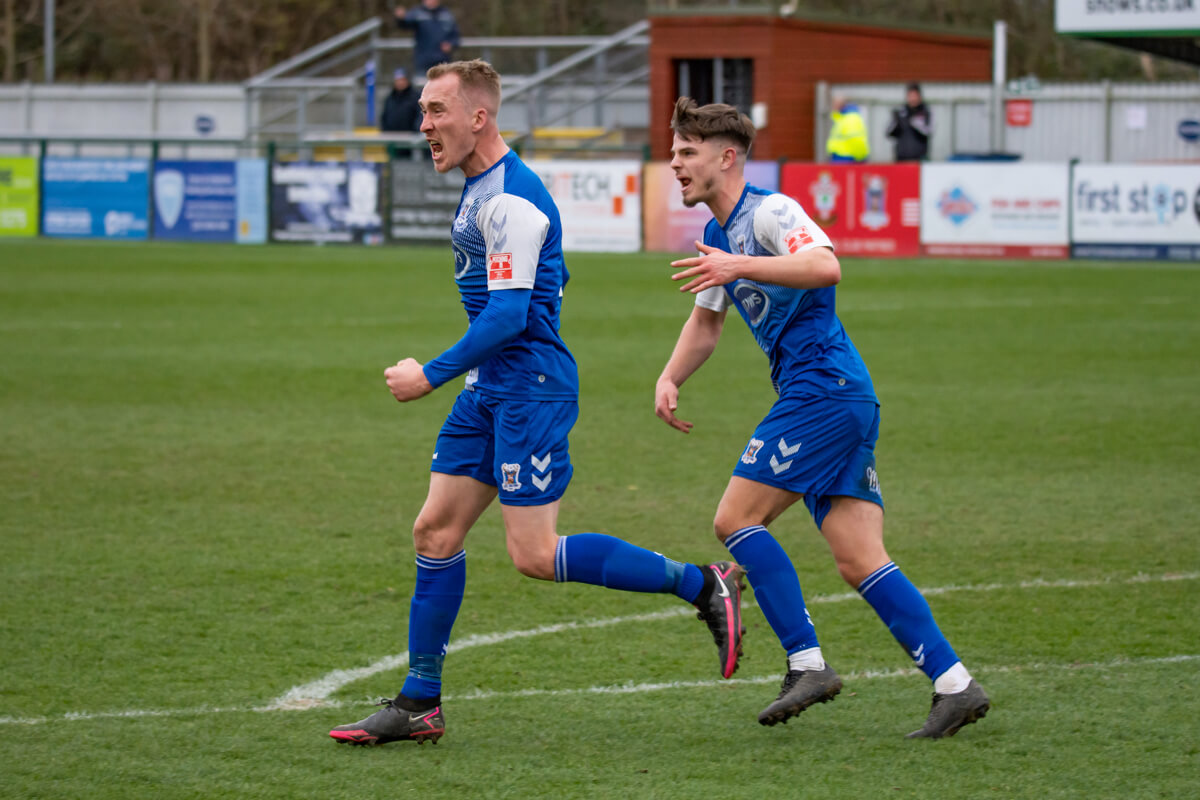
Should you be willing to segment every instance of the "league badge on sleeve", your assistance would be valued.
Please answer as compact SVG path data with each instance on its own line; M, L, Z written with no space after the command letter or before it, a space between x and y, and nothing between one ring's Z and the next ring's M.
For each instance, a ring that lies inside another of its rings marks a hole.
M511 280L513 276L512 257L512 253L493 253L488 255L488 281L501 280Z
M789 253L797 253L801 247L812 244L814 241L806 226L802 225L792 229L785 235L785 239Z

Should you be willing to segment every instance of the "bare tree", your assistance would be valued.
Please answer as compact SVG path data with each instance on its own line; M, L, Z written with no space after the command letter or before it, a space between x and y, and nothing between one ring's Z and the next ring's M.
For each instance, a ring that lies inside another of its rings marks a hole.
M16 29L15 0L4 0L3 15L4 31L3 38L4 60L3 79L6 83L15 81L16 71Z
M61 80L242 80L372 16L381 16L393 36L392 9L397 5L415 5L419 0L65 0L56 0L57 72ZM1034 74L1044 79L1196 79L1195 70L1160 58L1146 59L1110 47L1073 40L1054 33L1054 0L851 0L796 0L799 16L812 12L880 25L937 26L949 30L989 33L996 18L1009 22L1009 65L1012 76ZM454 13L465 36L602 34L613 32L647 15L646 0L503 0L444 0ZM42 57L42 21L45 0L0 0L0 52L4 53L0 75L6 82L33 75Z

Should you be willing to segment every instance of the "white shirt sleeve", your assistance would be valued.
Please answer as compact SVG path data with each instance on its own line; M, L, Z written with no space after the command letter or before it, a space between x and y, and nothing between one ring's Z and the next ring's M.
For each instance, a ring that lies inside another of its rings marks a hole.
M726 310L730 304L729 298L724 286L714 286L697 293L695 300L695 305L708 309L715 312L721 312Z
M486 201L477 213L477 226L485 240L489 291L507 289L533 289L542 246L548 234L550 222L548 217L527 199L512 194L499 194Z
M761 203L754 216L754 237L761 245L775 255L793 254L818 247L833 247L829 237L810 218L799 203L790 197L777 193L770 195Z

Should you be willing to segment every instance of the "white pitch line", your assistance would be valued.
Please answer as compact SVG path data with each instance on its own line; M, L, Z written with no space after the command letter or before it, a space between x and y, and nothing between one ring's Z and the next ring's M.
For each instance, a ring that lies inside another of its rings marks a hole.
M476 691L443 697L447 701L465 702L474 700L515 699L530 697L556 697L593 694L618 695L739 685L777 684L780 679L778 674L725 680L679 681L613 685L560 689L528 689L508 691ZM266 713L306 710L298 707L286 708L271 705L256 707L197 707L182 709L155 709L102 712L70 712L60 716L26 717L0 717L0 725L36 725L61 722L173 717L234 713ZM986 666L976 666L972 672L980 675L1048 671L1071 671L1088 669L1111 670L1157 665L1200 662L1200 654L1178 654L1173 656L1113 659L1105 662L1035 663ZM841 674L847 682L890 679L922 675L915 667L903 669L855 671ZM363 705L353 701L330 701L314 707L327 709Z
M506 699L548 696L552 697L591 694L634 694L659 691L741 685L779 684L780 675L772 675L723 680L681 681L615 685L565 689L530 689L507 691L478 690L460 695L445 695L445 700L463 701L486 699ZM1107 662L1056 664L1039 663L974 667L973 672L980 675L1032 671L1091 669L1107 669L1200 661L1200 654L1181 654L1167 657L1150 657L1133 659L1119 658ZM916 667L902 669L857 671L840 674L846 682L897 678L923 675Z
M365 667L347 670L336 670L310 683L294 687L268 704L267 708L296 709L320 705L330 696L348 684L379 673L408 666L408 655L406 651L379 660ZM468 636L449 645L448 653L481 646L487 646L518 639L576 630L598 628L627 623L661 620L695 613L690 606L675 606L657 612L543 626L537 628ZM923 595L932 596L956 592L987 592L1011 589L1083 588L1109 585L1200 579L1200 572L1151 576L1141 574L1122 579L1070 580L1047 581L1041 579L1010 584L953 585L922 590ZM809 605L842 602L859 598L857 591L830 595L816 595L808 600ZM743 607L754 607L754 603L744 602Z

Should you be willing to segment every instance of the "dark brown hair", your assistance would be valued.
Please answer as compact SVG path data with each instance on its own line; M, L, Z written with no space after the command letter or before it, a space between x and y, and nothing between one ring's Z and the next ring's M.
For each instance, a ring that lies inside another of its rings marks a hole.
M748 153L756 134L755 127L749 118L730 105L719 103L714 103L701 106L692 98L684 96L677 100L671 122L671 129L683 138L704 140L712 139L726 139L744 154Z

